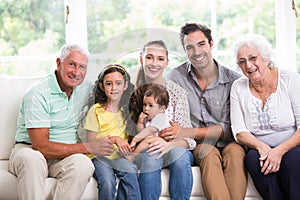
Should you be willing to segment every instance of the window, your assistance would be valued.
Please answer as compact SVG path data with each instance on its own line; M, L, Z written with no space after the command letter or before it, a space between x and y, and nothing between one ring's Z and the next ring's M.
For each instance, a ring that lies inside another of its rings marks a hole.
M42 75L51 72L55 69L55 62L59 48L66 42L76 42L88 47L91 53L92 68L89 72L98 74L100 68L111 62L119 62L130 68L138 66L138 55L144 43L151 39L164 39L169 47L171 57L170 68L186 59L180 43L178 33L181 26L186 22L197 22L205 24L212 29L213 37L215 41L214 50L214 55L217 60L228 66L232 66L232 54L231 47L236 37L247 32L255 32L265 36L272 42L273 47L284 61L278 60L280 68L297 68L300 73L300 19L295 17L291 6L292 0L283 1L279 0L228 0L224 1L220 0L203 1L197 0L150 0L67 0L63 1L57 0L50 1L44 0L26 0L22 1L10 0L0 0L0 74L6 74L22 76ZM68 18L68 23L65 23L66 17L66 4L71 9ZM285 59L288 54L289 59Z
M185 60L185 56L179 40L179 35L180 27L187 22L196 22L205 24L212 29L213 38L215 42L214 46L215 58L222 63L231 66L232 62L232 55L231 48L235 38L242 34L249 32L253 32L265 35L275 45L275 4L274 0L246 0L241 1L229 0L224 1L220 0L205 1L193 0L179 1L181 0L174 0L130 1L125 0L117 1L89 0L87 6L89 11L88 18L88 41L90 49L100 58L102 62L98 62L96 66L106 65L106 63L117 61L122 63L129 67L138 65L138 54L142 47L148 40L155 39L163 39L167 44L171 51L170 68L178 65L181 61ZM109 5L113 5L110 10L103 6L93 6L96 5ZM103 47L105 46L114 46L113 50ZM107 57L108 52L110 52L111 57Z
M52 71L55 66L54 60L57 56L57 51L62 44L65 43L65 38L64 23L62 23L64 8L64 3L59 0L48 1L32 0L16 1L18 0L0 0L0 74L5 74L21 76L41 75Z

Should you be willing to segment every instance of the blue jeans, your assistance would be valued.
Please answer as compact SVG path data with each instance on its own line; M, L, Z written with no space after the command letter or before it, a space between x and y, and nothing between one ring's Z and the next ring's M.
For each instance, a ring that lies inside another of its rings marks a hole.
M104 157L99 157L92 159L95 167L94 176L97 181L98 189L98 199L105 200L116 200L114 199L123 200L141 200L140 191L138 180L137 168L135 164L131 162L124 158L118 158L114 160L111 160ZM117 194L117 198L115 197L116 191L116 186L117 184L115 174L119 178L119 182Z
M164 166L168 166L170 170L169 191L170 195L170 199L177 199L179 200L190 199L191 192L193 183L193 179L191 165L193 164L194 160L192 153L188 150L182 147L174 147L170 152L160 159L156 160L158 154L151 156L145 152L141 153L137 158L135 162L140 169L139 181L142 199L145 200L158 200L160 196L161 190L161 170Z

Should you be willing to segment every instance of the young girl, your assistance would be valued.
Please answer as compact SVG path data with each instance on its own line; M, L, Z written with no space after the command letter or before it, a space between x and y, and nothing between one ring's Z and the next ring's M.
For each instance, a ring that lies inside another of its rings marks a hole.
M115 150L112 155L104 157L89 155L95 167L94 176L98 184L98 199L115 200L116 188L117 183L116 180L115 175L120 179L117 194L117 199L126 199L130 200L135 199L141 199L137 173L137 167L131 162L125 158L119 156L119 154L126 155L130 154L131 150L128 141L128 129L126 126L129 113L127 108L130 95L133 90L133 86L130 82L130 77L124 67L116 64L106 66L99 75L94 87L94 97L93 103L95 104L91 106L86 117L84 127L87 131L87 140L91 141L101 137L108 137L113 145L114 143Z

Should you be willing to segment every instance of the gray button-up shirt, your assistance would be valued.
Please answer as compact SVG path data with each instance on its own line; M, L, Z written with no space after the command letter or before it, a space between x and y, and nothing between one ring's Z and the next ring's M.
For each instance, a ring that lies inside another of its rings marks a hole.
M230 120L230 91L232 83L242 75L221 65L214 60L218 68L219 75L217 80L209 85L203 92L198 83L196 75L192 69L192 65L188 62L186 62L170 71L167 77L177 83L186 90L188 98L190 109L190 114L191 118L192 126L197 128L206 127L213 125L219 124L222 128L224 133L224 137L216 141L206 140L196 142L200 143L205 142L213 145L217 144L218 147L223 147L229 142L234 140L232 134Z

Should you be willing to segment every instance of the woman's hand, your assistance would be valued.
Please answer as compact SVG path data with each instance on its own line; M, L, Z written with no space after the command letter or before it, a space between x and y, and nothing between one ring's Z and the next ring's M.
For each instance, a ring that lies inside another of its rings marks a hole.
M283 154L279 147L272 148L266 144L264 144L258 148L258 151L260 155L259 161L260 159L261 172L265 175L276 172L279 170L281 161Z
M261 171L265 174L267 174L279 171L283 155L288 151L295 147L299 145L300 139L300 129L297 129L297 130L294 135L284 142L280 144L274 148L270 149L264 157L262 157L262 155L260 160L263 160L264 161Z
M265 175L279 171L280 165L282 158L283 154L281 150L278 148L270 148L268 152L262 156L260 157L261 165L261 172Z
M175 145L173 145L173 142L168 142L163 139L164 138L158 137L150 137L146 139L149 144L149 148L148 146L147 152L148 152L150 156L157 154L159 154L156 158L156 159L160 159L163 155L167 154L169 151L175 147Z
M171 126L162 130L159 132L159 136L166 140L167 141L168 141L172 140L176 138L178 131L179 133L180 126L177 124L171 121L169 122Z
M260 167L263 167L265 159L267 158L268 153L271 148L270 146L264 143L261 143L257 148L257 150L260 156L259 161L260 159Z

